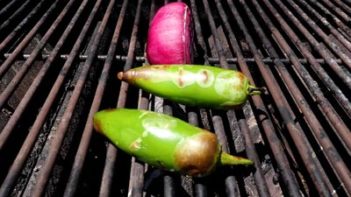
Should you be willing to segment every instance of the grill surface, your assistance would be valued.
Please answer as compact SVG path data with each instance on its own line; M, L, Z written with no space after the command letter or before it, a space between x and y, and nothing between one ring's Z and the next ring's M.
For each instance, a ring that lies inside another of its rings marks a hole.
M247 0L185 1L191 9L194 21L194 48L195 64L205 64L239 70L249 77L252 84L266 88L266 92L259 96L254 96L240 109L220 111L182 106L151 95L116 79L116 72L145 64L144 54L148 24L159 7L169 2L152 0L127 1L77 0L36 1L0 0L0 162L0 196L18 195L31 196L112 196L294 196L351 196L351 90L351 1L347 0L286 0ZM175 116L195 125L215 132L224 151L250 158L256 163L253 168L221 168L208 177L193 178L153 168L127 155L110 144L93 130L92 117L97 110L114 107L147 109Z

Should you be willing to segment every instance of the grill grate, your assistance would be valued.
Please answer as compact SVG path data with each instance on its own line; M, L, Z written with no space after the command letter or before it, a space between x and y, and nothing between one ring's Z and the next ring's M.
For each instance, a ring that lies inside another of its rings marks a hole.
M279 196L283 195L300 196L311 196L317 193L321 196L340 196L351 195L351 123L351 34L350 1L278 0L246 1L222 0L206 1L185 0L193 13L195 36L195 64L208 64L242 71L252 83L268 89L263 95L253 97L240 109L221 111L182 106L149 94L116 79L116 72L145 64L144 54L148 25L156 10L170 1L141 0L135 1L70 0L56 1L43 0L35 1L0 0L0 161L0 196L18 195L31 196L49 195L58 196L111 196ZM220 168L211 177L193 178L153 168L127 155L110 144L93 130L92 117L97 110L111 107L147 109L175 116L195 125L215 132L224 151L248 157L255 162L254 168Z

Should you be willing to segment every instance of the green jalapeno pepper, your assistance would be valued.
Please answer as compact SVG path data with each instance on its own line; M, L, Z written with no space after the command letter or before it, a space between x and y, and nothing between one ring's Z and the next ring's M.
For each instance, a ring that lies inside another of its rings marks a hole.
M94 117L94 128L109 139L115 145L122 150L151 165L173 171L178 171L185 174L193 176L199 176L206 175L213 171L217 165L251 165L252 161L244 158L233 156L221 151L221 149L217 142L216 135L210 132L191 125L179 119L163 114L149 111L128 109L110 109L97 112Z
M153 65L151 66L147 66L139 67L118 73L118 78L156 95L182 104L207 107L220 109L223 108L229 108L239 106L245 103L249 95L260 94L260 88L250 85L248 78L242 73L237 71L224 69L211 66L189 65Z

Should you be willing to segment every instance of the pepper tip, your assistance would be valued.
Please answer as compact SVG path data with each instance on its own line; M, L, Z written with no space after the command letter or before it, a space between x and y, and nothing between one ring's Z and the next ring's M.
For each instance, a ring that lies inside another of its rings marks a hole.
M99 112L95 113L95 114L93 118L93 126L96 132L97 131L98 133L102 133L102 128L101 113L103 112Z
M123 80L124 72L122 71L120 72L118 72L117 77L119 80Z

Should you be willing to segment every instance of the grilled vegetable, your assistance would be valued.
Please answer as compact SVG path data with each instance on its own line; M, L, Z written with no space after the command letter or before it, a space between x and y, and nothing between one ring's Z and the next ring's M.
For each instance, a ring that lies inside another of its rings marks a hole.
M124 151L151 165L174 171L178 171L193 176L197 176L206 175L213 171L217 165L249 165L253 162L247 159L230 155L221 151L220 147L217 142L215 134L193 126L179 119L162 114L143 110L123 109L110 109L97 112L94 117L94 126L96 130L108 138L111 142Z
M248 78L240 72L210 66L188 65L154 65L135 68L127 71L118 73L118 78L143 89L158 96L160 96L179 103L196 106L200 106L220 109L221 108L228 108L243 105L247 99L249 95L260 94L260 89L250 85Z
M160 8L155 15L151 22L148 34L146 52L147 58L150 64L187 64L191 63L192 55L192 34L191 22L192 22L190 9L185 3L179 2L174 2L166 5Z

